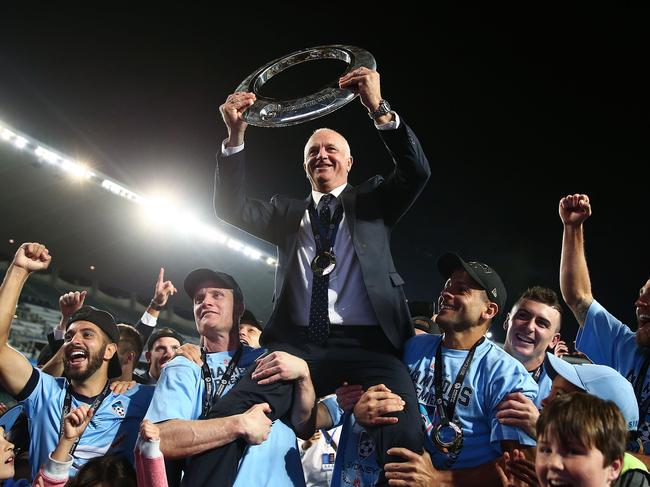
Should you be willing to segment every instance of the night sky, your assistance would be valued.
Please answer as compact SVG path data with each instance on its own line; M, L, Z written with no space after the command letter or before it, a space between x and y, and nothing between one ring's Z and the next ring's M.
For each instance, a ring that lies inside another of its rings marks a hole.
M498 270L508 287L510 300L533 283L559 289L558 272L562 227L556 210L560 198L567 193L586 192L595 210L586 227L587 250L595 296L625 322L632 322L634 297L648 276L648 45L649 9L521 10L436 9L428 15L406 1L393 11L354 12L341 5L301 3L278 10L270 1L264 9L243 3L238 8L216 7L216 12L191 8L105 11L99 8L66 11L37 7L0 13L0 120L62 152L90 163L94 168L144 194L165 190L196 211L201 220L216 224L211 207L214 155L226 134L217 107L249 73L272 59L302 48L326 44L350 44L365 48L375 56L382 79L382 94L418 134L432 167L432 178L419 200L393 233L393 253L410 299L435 299L443 282L434 268L437 255L455 249L468 259L484 261ZM96 265L96 277L114 287L150 295L158 265L164 264L179 288L187 271L200 265L224 269L240 278L255 312L265 319L271 309L272 273L267 266L251 263L229 250L176 238L171 229L147 227L130 215L133 209L96 189L71 184L10 149L0 146L1 252L9 255L16 248L7 241L41 240L50 245L59 267L77 275L88 274L88 265ZM338 130L348 137L355 160L351 184L390 170L391 163L363 108L357 100L327 117L293 127L273 129L248 128L247 149L258 162L248 168L248 193L266 199L278 192L304 198L309 188L301 167L303 144L312 130L324 125ZM298 66L271 81L264 93L279 97L308 93L338 76L346 65L331 61ZM570 341L575 337L576 322L569 316L563 332ZM273 252L271 247L252 240L257 247ZM178 297L178 307L189 303Z

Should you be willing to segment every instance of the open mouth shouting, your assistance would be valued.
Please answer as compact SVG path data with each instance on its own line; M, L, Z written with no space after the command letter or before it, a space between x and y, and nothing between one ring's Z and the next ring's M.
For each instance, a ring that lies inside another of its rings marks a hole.
M87 362L89 354L88 351L80 347L74 347L67 351L65 355L66 361L70 366L75 367L79 367L86 362Z

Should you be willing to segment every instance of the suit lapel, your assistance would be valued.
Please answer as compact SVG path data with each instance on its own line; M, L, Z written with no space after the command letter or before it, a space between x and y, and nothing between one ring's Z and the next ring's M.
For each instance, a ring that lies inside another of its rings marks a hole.
M291 251L288 255L292 256L295 252L295 245L296 247L298 233L300 229L300 223L309 204L311 204L311 194L304 200L291 200L287 212L287 220L288 226L287 230L289 236L288 247Z
M341 194L341 199L343 207L345 214L345 219L347 223L349 231L351 236L354 236L354 225L356 221L356 213L355 196L353 191L351 191L353 187L349 183Z

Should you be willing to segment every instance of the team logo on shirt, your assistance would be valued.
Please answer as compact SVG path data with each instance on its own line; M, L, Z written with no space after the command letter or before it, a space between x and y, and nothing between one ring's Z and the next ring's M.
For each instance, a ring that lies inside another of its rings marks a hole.
M373 440L370 436L366 431L362 431L359 436L358 445L358 454L361 459L367 458L374 453L375 449L375 445Z
M119 400L114 403L111 406L112 411L118 416L122 418L126 417L125 416L126 411L121 401L120 402Z

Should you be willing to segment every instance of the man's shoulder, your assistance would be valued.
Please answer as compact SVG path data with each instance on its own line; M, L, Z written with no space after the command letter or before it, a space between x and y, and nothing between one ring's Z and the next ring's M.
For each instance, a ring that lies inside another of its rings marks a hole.
M264 348L254 348L247 346L243 346L242 363L247 363L252 362L256 360L263 355L265 355L269 352Z
M153 396L155 389L155 385L137 384L128 390L116 396L124 396L133 399L140 399L149 397Z
M161 371L161 374L165 373L165 371L179 370L186 369L196 370L200 370L200 366L191 360L183 356L178 356L174 357L168 362L164 366Z
M442 335L419 334L412 337L406 342L404 350L404 361L407 365L425 358L433 358L436 350L442 338Z
M38 368L34 366L32 374L33 374L28 383L25 387L29 389L28 391L23 391L20 395L26 398L32 395L36 391L40 391L41 394L50 395L55 394L58 392L62 393L66 389L68 382L64 377L55 377L47 373L43 372Z
M528 373L522 363L509 354L502 348L494 342L488 339L487 338L482 346L483 350L478 350L477 356L480 358L480 362L486 367L489 368L501 366L513 369L523 374L528 374Z
M611 327L615 328L624 326L630 328L613 315L600 303L595 299L593 299L587 310L585 321L583 328L593 324L597 321L606 320ZM598 331L603 331L602 328Z

